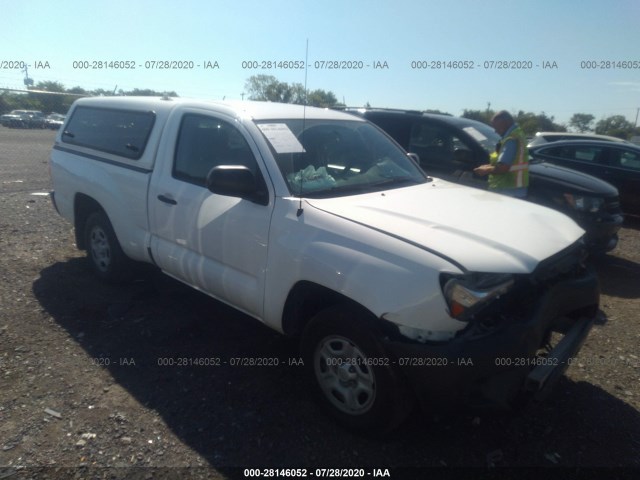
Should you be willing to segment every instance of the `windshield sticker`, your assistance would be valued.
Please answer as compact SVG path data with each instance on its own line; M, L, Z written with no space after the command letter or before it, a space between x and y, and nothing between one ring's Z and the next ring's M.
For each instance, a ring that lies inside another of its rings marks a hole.
M258 124L258 126L278 154L291 153L302 153L306 151L293 133L285 123L272 123L270 124Z
M473 127L466 127L462 129L471 136L471 137L480 142L487 140L487 137L483 135L480 131Z

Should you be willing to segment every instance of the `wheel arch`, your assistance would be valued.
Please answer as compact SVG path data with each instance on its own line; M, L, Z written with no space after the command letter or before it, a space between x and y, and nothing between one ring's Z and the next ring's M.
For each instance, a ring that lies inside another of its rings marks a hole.
M95 212L103 212L106 216L106 212L99 202L87 195L82 193L76 193L74 200L74 223L75 237L77 248L81 250L86 250L87 247L84 234L86 222L90 215Z
M378 323L378 319L371 311L361 304L338 292L322 285L309 281L299 281L291 289L284 305L282 323L282 330L286 335L294 337L299 337L307 325L317 313L332 306L340 304L348 308L356 310L365 318L370 318L376 323Z

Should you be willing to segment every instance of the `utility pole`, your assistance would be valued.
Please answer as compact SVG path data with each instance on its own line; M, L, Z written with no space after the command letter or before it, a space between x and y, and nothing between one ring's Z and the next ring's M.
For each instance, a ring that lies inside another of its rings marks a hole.
M23 72L25 75L24 81L23 82L27 89L34 84L34 80L33 79L29 77L27 64L24 66Z
M640 107L638 107L637 110L636 117L635 121L634 128L637 128L638 122L638 115L640 112Z

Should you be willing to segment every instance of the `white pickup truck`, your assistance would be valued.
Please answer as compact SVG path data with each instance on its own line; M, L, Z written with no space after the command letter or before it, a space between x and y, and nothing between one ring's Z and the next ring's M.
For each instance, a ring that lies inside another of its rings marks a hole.
M360 118L330 110L262 102L220 102L165 98L84 98L75 102L58 134L50 158L54 205L75 227L77 247L87 250L90 264L102 279L124 279L133 260L155 264L165 273L240 310L284 334L299 338L302 352L321 403L344 425L362 431L388 431L405 419L418 399L422 405L487 404L508 405L524 396L542 396L567 367L593 325L599 302L598 278L584 264L583 231L565 215L537 205L427 177L412 158L376 126Z

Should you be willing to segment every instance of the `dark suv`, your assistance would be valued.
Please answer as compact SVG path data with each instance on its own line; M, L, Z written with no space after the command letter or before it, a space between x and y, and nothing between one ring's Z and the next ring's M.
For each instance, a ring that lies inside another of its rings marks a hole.
M489 154L493 152L500 137L489 125L473 120L439 114L429 114L416 111L381 109L366 109L346 108L347 112L361 116L378 125L400 144L406 151L418 155L421 168L428 174L454 182L480 188L487 188L487 179L473 174L473 168L489 162ZM616 246L618 239L617 233L623 222L623 218L617 189L608 183L592 176L547 163L531 163L530 168L530 182L527 200L561 211L574 219L586 232L586 241L591 251L596 253L612 251Z

